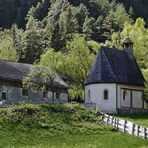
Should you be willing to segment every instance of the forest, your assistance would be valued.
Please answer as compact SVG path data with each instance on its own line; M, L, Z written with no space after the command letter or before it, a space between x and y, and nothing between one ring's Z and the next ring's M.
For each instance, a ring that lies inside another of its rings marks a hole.
M134 54L145 77L146 81L148 81L148 13L148 1L144 0L0 0L0 59L6 60L17 61L27 63L47 66L69 77L72 81L71 88L69 91L71 99L76 100L82 100L84 83L87 76L88 75L100 46L105 45L103 46L115 47L122 50L122 42L127 35L134 41ZM148 100L148 85L146 82L146 87L144 95L144 98Z

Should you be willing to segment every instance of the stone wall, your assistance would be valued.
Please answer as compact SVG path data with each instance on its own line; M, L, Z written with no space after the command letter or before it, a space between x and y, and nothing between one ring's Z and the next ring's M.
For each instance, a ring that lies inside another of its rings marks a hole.
M148 109L132 108L119 108L121 109L117 109L117 113L123 115L130 115L143 114L148 114Z
M53 103L52 94L53 93L49 91L47 92L47 96L45 99L43 96L43 92L41 91L36 91L28 90L28 96L23 96L22 94L23 88L18 87L8 86L1 85L0 88L0 106L9 106L20 103L26 103L43 104L48 104ZM57 100L56 95L56 93L54 93L54 102L57 103L64 103L68 102L68 94L66 89L64 90L58 90L58 92L60 92L59 98ZM2 98L2 94L3 92L6 93L6 98L4 101Z

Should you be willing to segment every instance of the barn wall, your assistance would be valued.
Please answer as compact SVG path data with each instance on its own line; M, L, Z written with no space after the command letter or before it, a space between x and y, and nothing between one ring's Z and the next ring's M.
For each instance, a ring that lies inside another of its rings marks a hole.
M96 103L96 107L100 110L107 113L115 113L116 111L116 84L112 84L102 83L100 84L96 84L86 85L85 88L85 101L86 105L88 103ZM104 100L104 90L108 90L108 100ZM89 97L89 90L90 92L90 100Z
M52 93L49 91L47 96L49 97L45 98L43 96L43 92L39 91L38 92L30 90L28 90L28 96L22 96L22 88L18 87L13 87L9 85L9 86L0 85L0 106L4 106L13 105L19 103L33 103L37 104L52 103ZM56 99L56 93L54 93L55 99L54 98L56 104L57 103L66 103L68 101L68 97L67 90L57 90L60 92L59 99ZM6 100L2 100L2 92L6 92Z

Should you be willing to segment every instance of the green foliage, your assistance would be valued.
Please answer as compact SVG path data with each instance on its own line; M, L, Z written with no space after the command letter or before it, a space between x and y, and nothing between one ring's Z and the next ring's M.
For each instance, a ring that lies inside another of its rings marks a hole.
M31 63L39 61L40 56L45 50L47 45L43 35L44 35L44 31L42 23L36 20L32 15L32 13L31 12L29 16L28 14L27 20L28 18L28 21L26 25L26 30L23 35L23 39L22 43L23 47L22 51L24 52L24 56L21 60L21 61L29 63ZM31 10L32 12L32 9Z
M87 110L87 109L77 104L73 105L72 104L60 105L41 105L25 104L27 105L16 106L8 109L4 109L0 111L1 117L3 121L4 122L10 124L16 124L14 125L22 124L26 125L30 127L44 128L55 128L55 130L58 130L58 128L61 128L61 130L70 130L69 132L71 132L72 131L68 128L66 129L62 129L65 127L59 127L59 124L67 126L76 126L76 124L85 124L85 122L98 124L99 126L99 119L96 115L96 112Z
M83 32L86 36L88 39L92 37L91 36L93 33L93 26L94 28L93 23L95 22L94 18L90 18L87 16L86 15L85 20L83 26Z
M123 29L124 22L129 22L130 24L131 20L130 17L127 13L123 5L122 4L118 4L114 7L116 8L111 9L105 18L103 22L103 27L106 31L105 32L105 36L109 37L108 38L109 40L111 36L114 31L117 31Z
M89 72L93 62L94 62L95 57L94 53L91 52L89 48L89 46L87 42L84 37L77 35L75 35L72 41L68 42L67 47L68 52L67 61L67 71L66 71L68 75L72 77L78 85L82 87L87 76Z
M53 88L53 81L55 80L56 74L54 70L50 68L47 68L46 66L46 68L39 65L40 66L34 66L29 72L23 79L23 85L25 88L29 88L35 90L47 90L50 85L51 89Z
M147 70L143 70L144 77L146 82L145 83L144 95L144 99L148 104L148 68Z
M64 58L65 58L63 53L59 51L60 52L56 52L51 48L50 48L42 55L41 56L40 64L56 70L59 70L60 67L63 66L64 62Z
M13 44L11 40L3 39L2 41L1 39L0 48L0 59L9 60L13 61L17 61L18 59L17 53L15 47L14 49Z
M17 26L14 25L10 30L5 29L4 31L0 31L0 36L1 34L0 39L0 59L8 60L17 61L19 60L19 49L17 48L21 47L19 45L20 40L21 42L21 35L22 31L20 30L18 30Z

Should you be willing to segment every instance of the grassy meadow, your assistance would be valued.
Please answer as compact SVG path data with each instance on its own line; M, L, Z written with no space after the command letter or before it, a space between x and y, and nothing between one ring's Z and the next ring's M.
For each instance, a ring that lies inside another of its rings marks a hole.
M0 147L3 148L21 148L19 147L28 148L72 148L117 148L115 147L122 148L135 148L139 147L144 148L148 147L148 140L138 138L134 136L119 132L115 129L111 127L107 126L100 122L100 114L94 111L90 111L78 105L69 105L71 104L63 105L35 105L30 104L26 105L22 105L8 108L0 108Z

